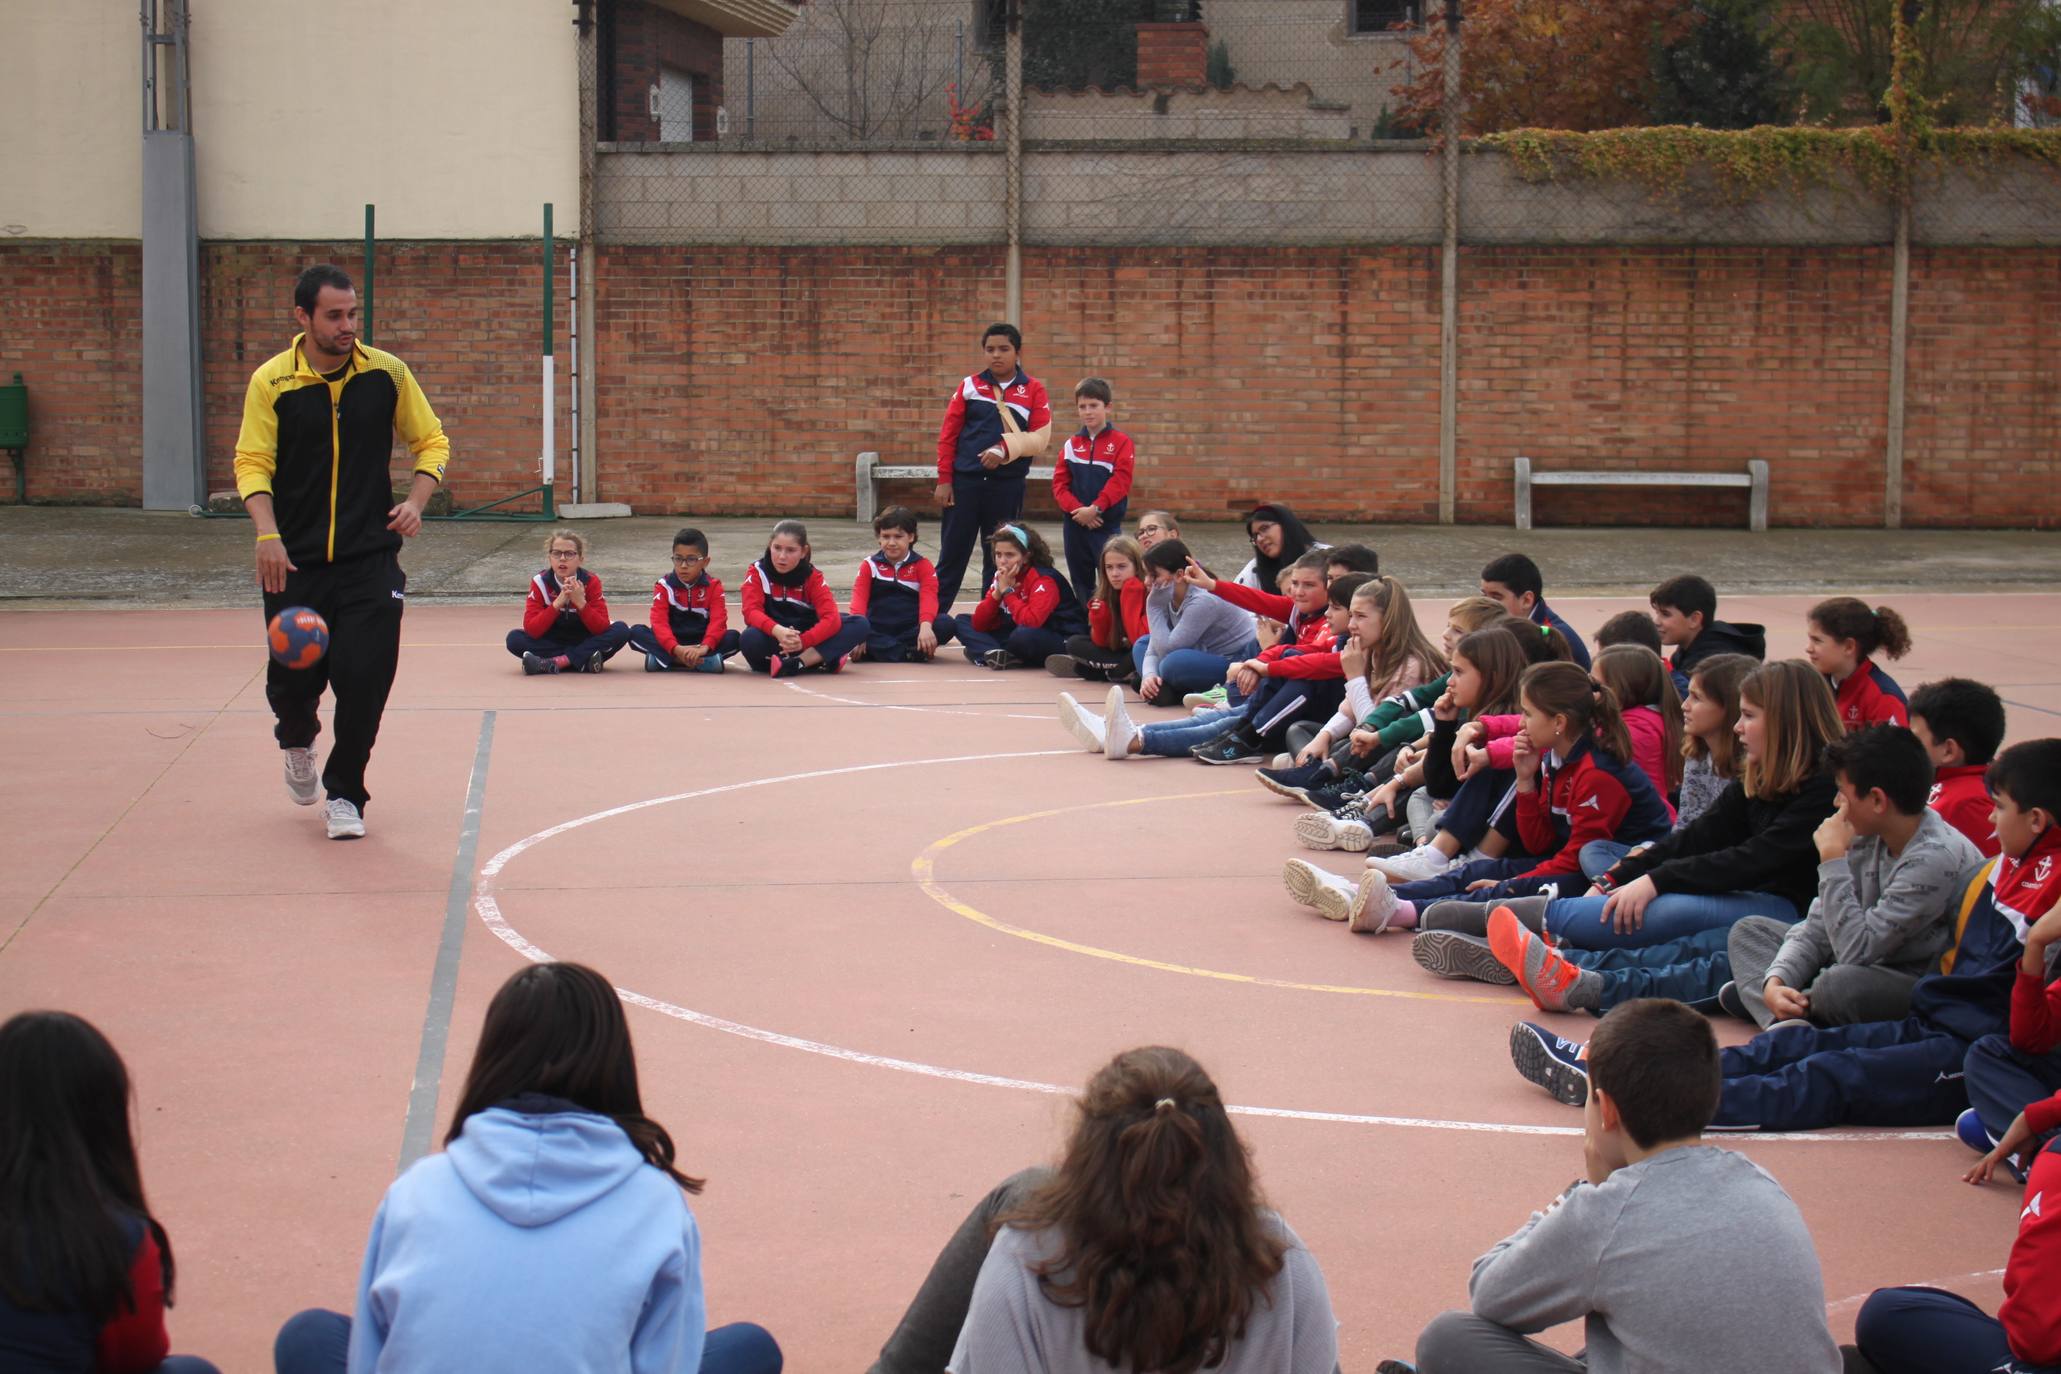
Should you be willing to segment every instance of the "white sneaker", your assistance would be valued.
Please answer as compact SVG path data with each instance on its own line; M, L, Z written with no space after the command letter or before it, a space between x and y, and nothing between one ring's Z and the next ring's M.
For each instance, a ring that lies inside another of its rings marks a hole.
M1082 746L1092 752L1104 752L1105 722L1082 706L1072 694L1063 692L1058 697L1058 714L1061 722Z
M1313 909L1328 920L1345 921L1349 919L1355 898L1355 886L1351 881L1302 860L1289 860L1283 868L1284 885L1291 896L1300 904Z
M1295 755L1284 752L1275 755L1268 767L1275 770L1285 770L1295 766Z
M314 805L318 799L320 790L314 753L311 748L288 748L283 751L285 783L291 799L295 804L305 806Z
M1347 918L1349 932L1379 934L1385 932L1397 911L1398 903L1387 880L1379 871L1371 869L1364 873L1353 898Z
M358 807L344 798L333 798L328 801L326 812L327 836L333 840L363 837L366 833L364 823Z
M1319 850L1343 850L1353 852L1365 852L1374 839L1372 829L1362 820L1338 817L1326 812L1317 811L1298 816L1294 828L1295 836L1304 847Z
M1128 713L1121 686L1112 686L1106 699L1102 739L1102 747L1105 757L1111 760L1121 760L1129 757L1129 746L1139 732Z
M1384 874L1388 879L1398 882L1419 881L1437 877L1460 864L1460 858L1450 858L1431 844L1425 844L1403 854L1387 858L1367 860L1369 868Z

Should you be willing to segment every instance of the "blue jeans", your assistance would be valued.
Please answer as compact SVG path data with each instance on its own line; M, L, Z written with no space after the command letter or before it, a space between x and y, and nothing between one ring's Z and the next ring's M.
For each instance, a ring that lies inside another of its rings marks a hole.
M1611 869L1632 847L1622 842L1597 840L1584 845L1579 854L1579 861L1583 875L1592 881Z
M1192 748L1212 742L1228 734L1245 719L1246 707L1227 705L1202 712L1182 720L1152 723L1143 728L1142 751L1146 754L1164 757L1186 757Z
M1598 1016L1625 1001L1648 997L1669 999L1696 1006L1711 1004L1723 984L1732 978L1728 943L1730 927L1721 925L1666 944L1640 948L1568 949L1562 953L1573 964L1602 974L1605 986Z
M274 1363L277 1374L342 1374L346 1369L352 1319L332 1311L311 1308L288 1319L275 1340ZM780 1374L784 1359L775 1339L764 1329L752 1323L737 1323L707 1330L699 1374ZM159 1374L214 1374L212 1365L201 1369L175 1370L169 1360Z
M1256 656L1260 649L1256 639L1247 642L1235 659L1195 649L1177 649L1159 659L1158 674L1162 682L1162 697L1176 703L1185 694L1205 691L1225 683L1231 664ZM1145 639L1134 646L1141 679L1144 673Z
M1660 895L1647 905L1640 928L1620 933L1602 916L1606 897L1561 898L1549 904L1545 919L1548 932L1558 943L1576 948L1599 950L1648 947L1665 944L1713 929L1726 929L1747 915L1763 915L1791 923L1799 919L1795 907L1785 899L1768 893L1695 894L1671 893Z

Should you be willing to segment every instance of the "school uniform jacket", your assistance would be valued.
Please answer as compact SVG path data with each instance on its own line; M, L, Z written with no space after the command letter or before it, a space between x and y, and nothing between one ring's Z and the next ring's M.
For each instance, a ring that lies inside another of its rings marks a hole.
M1069 514L1087 504L1121 520L1133 479L1135 455L1132 439L1112 427L1105 427L1100 433L1091 437L1085 427L1067 440L1054 467L1052 482L1054 497L1061 510Z
M1839 716L1849 732L1880 723L1908 726L1908 702L1898 683L1864 656L1849 676L1837 682L1827 677L1828 684L1834 688Z
M976 606L971 619L973 628L987 634L1005 633L1014 628L1045 628L1061 635L1082 633L1086 627L1085 617L1074 591L1052 567L1034 566L1026 570L1015 586L998 597L992 587Z
M584 592L585 604L577 609L559 609L552 604L560 592L562 585L548 566L533 577L525 600L523 630L533 638L545 638L569 644L577 644L592 635L607 632L611 623L600 576L582 567L576 573Z
M1609 839L1634 845L1666 836L1671 825L1666 805L1642 770L1594 747L1586 736L1575 744L1564 761L1556 762L1550 753L1542 761L1533 791L1517 793L1516 819L1520 838L1528 852L1550 856L1520 877L1525 879L1580 874L1580 848L1592 841Z
M1926 804L1972 842L1985 857L1997 857L2000 848L1991 819L1992 801L1985 782L1986 765L1965 765L1938 769Z
M822 572L805 563L805 575L792 583L775 580L762 558L749 566L741 588L742 613L748 626L770 636L780 626L800 631L803 649L816 646L838 632L843 622Z
M1321 612L1304 621L1291 598L1219 579L1214 590L1224 601L1285 624L1284 641L1262 649L1258 657L1269 665L1269 677L1303 680L1326 680L1344 677L1335 638Z
M1631 763L1637 767L1660 795L1672 822L1677 809L1664 790L1666 779L1665 725L1656 709L1649 706L1637 706L1623 712L1622 719L1633 744ZM1500 770L1513 768L1514 764L1515 735L1522 726L1522 715L1482 716L1477 721L1483 728L1483 740L1490 766Z
M99 1374L141 1374L158 1369L170 1349L164 1321L166 1279L163 1253L152 1223L124 1210L116 1218L129 1252L127 1275L134 1304L120 1304L115 1314L100 1324L81 1311L34 1311L18 1308L0 1291L0 1367L10 1371L95 1371Z
M1150 630L1146 609L1148 587L1144 579L1134 577L1119 590L1119 606L1123 644L1134 644L1148 637ZM1114 651L1123 646L1117 640L1118 621L1109 604L1098 598L1089 600L1086 607L1090 636L1098 647Z
M1642 852L1625 856L1597 882L1606 891L1649 875L1659 893L1698 893L1767 892L1787 899L1799 914L1807 910L1818 886L1818 858L1813 833L1835 808L1836 785L1832 775L1821 771L1806 779L1796 791L1768 798L1748 798L1740 781L1732 780L1703 814Z
M1008 384L1000 386L986 370L963 378L950 401L940 430L937 448L939 483L950 483L956 473L963 476L1024 479L1033 456L1042 455L1048 446L1052 416L1045 386L1019 369ZM992 470L982 467L980 454L999 443L1005 446L1012 460ZM1021 433L1006 433L998 406L1007 404Z
M669 657L677 645L699 643L711 651L715 650L727 632L727 614L722 583L704 571L691 583L683 583L676 573L668 573L655 584L649 620L655 640Z
M2037 1367L2061 1364L2061 1153L2042 1149L2028 1174L2016 1236L2003 1278L2005 1298L1998 1312L2012 1355L2023 1365ZM2061 1125L2061 1098L2027 1107L2027 1122L2039 1134Z
M929 559L912 551L899 563L891 563L884 552L878 550L861 562L850 601L850 615L867 617L875 633L892 637L914 633L919 626L934 622L938 613L938 585L935 567Z
M386 527L395 504L389 462L395 433L406 442L414 471L442 480L449 460L449 442L408 367L393 354L355 345L342 379L333 383L314 370L302 354L303 335L296 335L288 349L259 366L250 379L233 463L239 497L271 494L279 532L289 559L300 569L399 549L403 537Z

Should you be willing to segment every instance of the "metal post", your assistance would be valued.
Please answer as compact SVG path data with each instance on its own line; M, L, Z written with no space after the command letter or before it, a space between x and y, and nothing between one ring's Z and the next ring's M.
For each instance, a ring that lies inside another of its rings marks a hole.
M571 448L569 469L572 503L579 504L581 495L580 474L581 390L579 383L581 374L580 341L579 246L575 244L568 248L569 296L568 328L570 351L570 369L574 382L571 392Z
M1883 528L1901 528L1903 507L1909 278L1910 203L1913 186L1910 135L1906 123L1908 115L1907 61L1921 9L1920 0L1902 0L1898 8L1890 107L1899 162L1893 231L1892 288L1888 368L1887 421L1885 443Z
M375 205L367 203L364 208L364 231L363 264L360 298L360 340L367 345L374 344Z
M1456 517L1457 458L1458 350L1457 327L1458 287L1460 139L1460 0L1445 0L1444 15L1445 29L1442 124L1443 188L1443 233L1441 263L1441 347L1439 469L1439 524L1454 524Z
M596 145L600 134L601 91L605 88L601 70L604 53L612 60L612 47L602 43L604 24L595 23L579 29L578 52L580 95L579 138L580 142L579 269L586 288L574 298L578 317L577 331L587 342L576 358L572 382L576 392L574 454L579 467L572 480L577 500L593 500L599 492L595 478L597 417L595 360L599 351L594 302L597 283ZM613 12L608 5L598 7L597 15L605 19ZM613 36L612 19L605 28Z
M1004 119L1005 125L1005 205L1007 244L1004 318L1022 326L1022 147L1023 45L1021 0L1008 0L1005 63Z
M542 425L541 470L543 514L552 516L555 474L555 370L553 327L555 244L553 225L554 205L548 202L543 205L543 248L542 257L543 327L541 411Z
M148 510L195 510L205 505L207 464L203 420L197 219L196 158L191 119L189 76L190 18L186 0L142 0L141 241L141 504Z

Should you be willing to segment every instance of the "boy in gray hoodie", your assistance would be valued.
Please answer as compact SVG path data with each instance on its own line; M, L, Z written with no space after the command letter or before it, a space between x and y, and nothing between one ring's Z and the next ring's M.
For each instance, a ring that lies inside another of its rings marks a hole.
M1602 1021L1588 1047L1589 1092L1585 1109L1585 1177L1475 1262L1469 1287L1471 1310L1442 1313L1420 1335L1415 1364L1384 1362L1381 1371L1427 1374L1612 1374L1632 1370L1661 1374L1753 1370L1758 1374L1838 1374L1842 1360L1826 1323L1821 1272L1810 1235L1795 1204L1772 1177L1739 1154L1700 1143L1720 1097L1718 1047L1707 1020L1680 1003L1643 998L1620 1006ZM1586 1324L1584 1354L1572 1358L1529 1338L1529 1334L1578 1318Z

